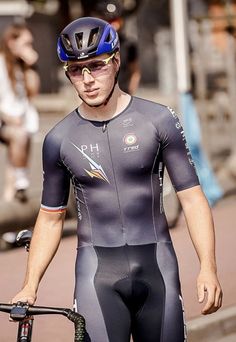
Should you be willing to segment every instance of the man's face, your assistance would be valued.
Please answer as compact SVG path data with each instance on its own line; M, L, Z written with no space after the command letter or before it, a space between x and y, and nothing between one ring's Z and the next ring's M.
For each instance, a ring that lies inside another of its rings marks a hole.
M119 68L120 62L120 58L118 53L110 55L105 54L79 62L68 62L68 66L65 67L67 75L71 81L82 100L87 104L91 106L97 106L103 103L106 99L110 93L114 84L114 79L117 72Z

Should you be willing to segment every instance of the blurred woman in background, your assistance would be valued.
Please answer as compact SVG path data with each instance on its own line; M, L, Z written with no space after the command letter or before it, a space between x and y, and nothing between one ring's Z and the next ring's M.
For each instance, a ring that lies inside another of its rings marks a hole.
M8 150L8 164L6 167L6 179L3 194L3 199L9 201L15 198L21 201L27 201L27 190L29 186L28 166L31 138L33 133L37 132L38 128L38 114L31 102L32 97L38 93L39 89L39 77L37 73L33 68L39 56L32 46L33 42L33 37L30 31L25 24L16 23L11 25L3 32L0 47L0 141L6 145Z

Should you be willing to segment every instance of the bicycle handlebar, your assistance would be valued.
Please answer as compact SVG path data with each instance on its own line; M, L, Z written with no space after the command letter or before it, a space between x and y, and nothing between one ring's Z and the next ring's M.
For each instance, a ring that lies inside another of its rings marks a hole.
M75 312L70 309L64 308L47 307L37 306L30 306L25 303L18 303L16 304L8 304L0 303L0 311L11 314L9 315L15 320L20 321L24 319L28 316L36 315L55 314L59 314L64 316L74 323L75 335L74 342L83 342L84 340L86 330L85 329L85 320L83 316ZM20 310L16 310L17 307Z

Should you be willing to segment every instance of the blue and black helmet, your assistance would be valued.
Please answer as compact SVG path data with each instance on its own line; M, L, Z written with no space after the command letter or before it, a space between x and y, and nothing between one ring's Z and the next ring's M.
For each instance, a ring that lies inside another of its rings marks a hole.
M57 47L57 52L59 57L62 62L65 62L75 60L80 60L100 55L106 53L112 53L119 50L119 40L118 35L115 29L108 23L104 20L92 17L84 17L77 19L72 22L64 28L59 37Z

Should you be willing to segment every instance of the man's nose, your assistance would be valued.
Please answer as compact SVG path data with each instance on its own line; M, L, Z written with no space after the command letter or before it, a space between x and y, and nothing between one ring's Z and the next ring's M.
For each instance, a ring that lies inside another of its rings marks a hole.
M90 83L94 81L94 79L92 75L90 70L89 69L85 67L82 71L83 77L83 78L84 83Z

